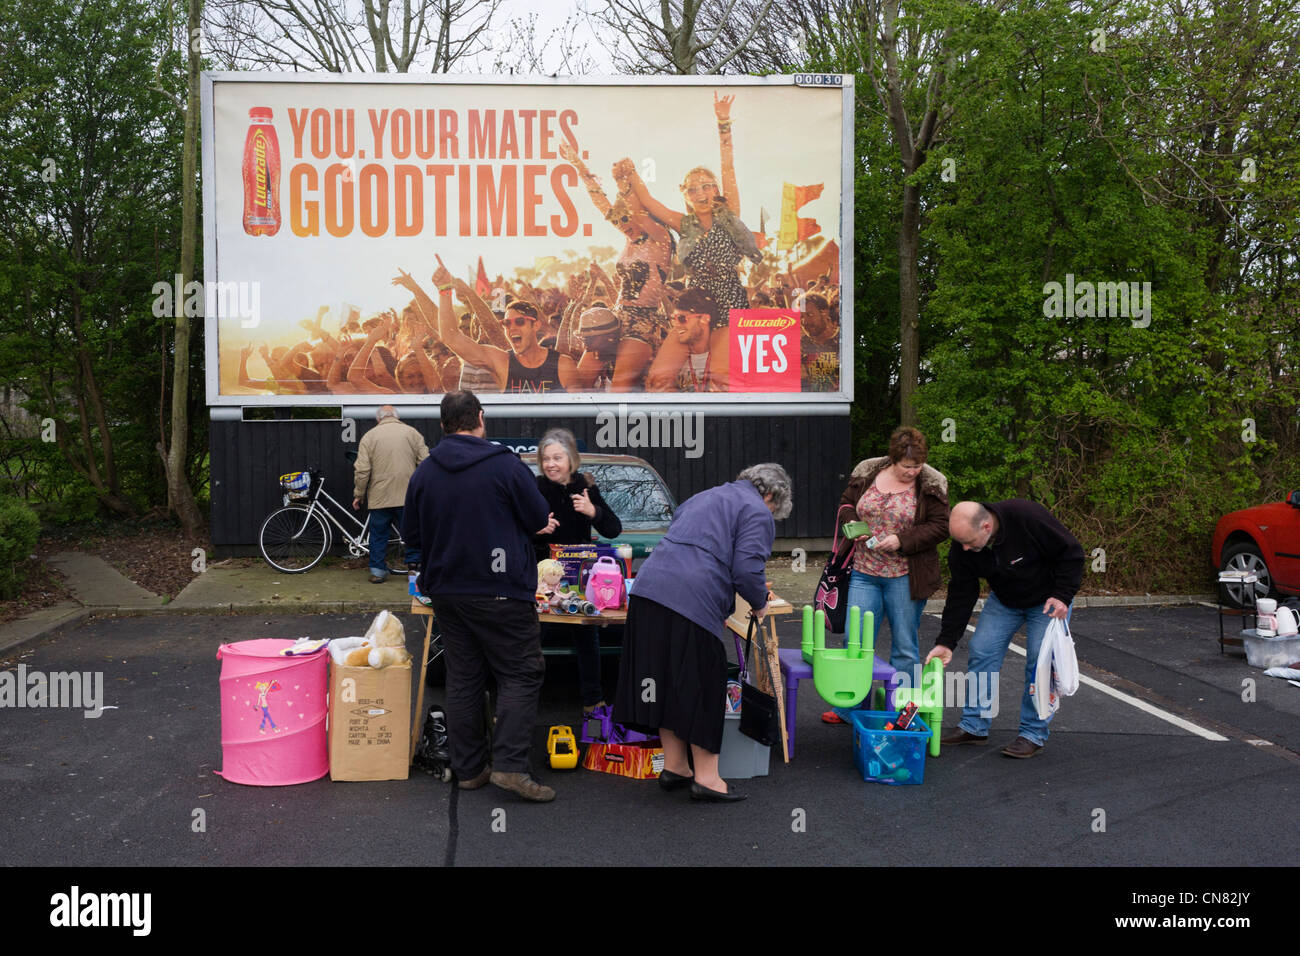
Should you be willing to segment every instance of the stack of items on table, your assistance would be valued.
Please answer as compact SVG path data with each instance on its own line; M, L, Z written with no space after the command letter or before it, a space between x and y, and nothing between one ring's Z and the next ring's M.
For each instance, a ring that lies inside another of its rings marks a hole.
M607 610L625 610L632 584L631 549L627 546L614 546L591 543L587 544L550 544L551 558L539 562L536 598L539 612L593 616Z

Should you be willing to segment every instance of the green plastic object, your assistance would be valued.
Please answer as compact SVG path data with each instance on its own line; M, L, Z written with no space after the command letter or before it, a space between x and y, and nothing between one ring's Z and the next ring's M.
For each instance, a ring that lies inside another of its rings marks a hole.
M918 712L925 723L931 730L931 736L929 742L929 754L933 757L939 757L943 702L944 682L942 661L937 657L930 660L923 669L920 688L900 688L894 692L893 708L900 710L910 702L916 702Z
M848 639L846 648L827 648L825 638L825 613L806 605L802 613L801 651L804 660L812 665L814 686L826 702L839 707L853 707L865 699L872 686L874 661L874 617L870 612L862 613L860 608L852 605L848 610Z

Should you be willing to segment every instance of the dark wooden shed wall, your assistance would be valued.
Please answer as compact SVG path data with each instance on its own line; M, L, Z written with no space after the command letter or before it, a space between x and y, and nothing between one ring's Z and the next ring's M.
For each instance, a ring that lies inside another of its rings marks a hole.
M660 473L679 502L703 489L732 480L747 465L770 460L784 465L794 481L793 509L789 518L777 523L777 538L830 538L834 511L849 471L849 416L723 416L710 414L703 417L703 455L687 459L684 449L597 447L597 424L593 417L495 418L487 424L492 438L529 437L538 440L549 427L567 427L584 440L589 451L636 455L650 462ZM336 420L214 421L210 422L212 543L218 555L256 553L257 534L264 516L282 504L278 475L317 466L326 474L325 490L338 500L351 503L352 468L344 453L357 447L342 441L342 424ZM432 448L442 433L437 419L408 419ZM357 420L356 440L375 422Z

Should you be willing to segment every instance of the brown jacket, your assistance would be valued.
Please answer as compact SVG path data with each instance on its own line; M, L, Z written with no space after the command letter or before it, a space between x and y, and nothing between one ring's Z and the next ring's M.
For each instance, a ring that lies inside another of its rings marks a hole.
M428 447L417 430L393 418L386 418L365 434L359 444L357 459L354 466L354 498L363 499L369 509L400 507L404 506L408 482L418 464L428 456Z
M928 598L938 588L940 581L940 567L937 546L948 537L949 504L946 478L934 468L924 465L916 483L917 510L913 527L899 533L900 553L908 558L910 595L915 600ZM835 527L837 531L844 523L857 520L856 505L871 482L890 462L887 456L862 461L855 468L837 511ZM853 541L842 539L836 553L841 556L853 546Z

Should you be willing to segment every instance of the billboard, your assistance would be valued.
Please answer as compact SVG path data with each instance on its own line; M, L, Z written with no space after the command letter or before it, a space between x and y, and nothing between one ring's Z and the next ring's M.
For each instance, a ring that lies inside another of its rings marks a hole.
M207 332L207 392L209 405L436 403L446 391L470 387L488 403L626 401L789 402L851 401L851 76L537 79L208 73L203 78L203 183L206 283L201 292Z

